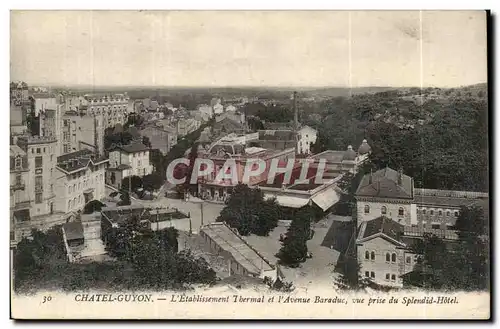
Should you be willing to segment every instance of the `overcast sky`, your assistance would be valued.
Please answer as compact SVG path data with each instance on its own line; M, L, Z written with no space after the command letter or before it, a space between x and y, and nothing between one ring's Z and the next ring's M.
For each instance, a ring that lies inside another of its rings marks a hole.
M481 11L388 12L372 11L349 12L345 11L203 12L63 11L11 11L11 80L22 80L32 84L134 86L418 86L450 87L486 82L487 73L486 50L486 13Z

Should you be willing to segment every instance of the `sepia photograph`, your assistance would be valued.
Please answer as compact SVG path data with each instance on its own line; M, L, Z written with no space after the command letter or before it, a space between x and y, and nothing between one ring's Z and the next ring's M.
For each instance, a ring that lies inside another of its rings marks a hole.
M442 11L298 10L294 11L68 10L10 10L10 295L12 319L159 319L466 319L487 320L491 318L490 197L489 113L488 56L490 12L483 10Z

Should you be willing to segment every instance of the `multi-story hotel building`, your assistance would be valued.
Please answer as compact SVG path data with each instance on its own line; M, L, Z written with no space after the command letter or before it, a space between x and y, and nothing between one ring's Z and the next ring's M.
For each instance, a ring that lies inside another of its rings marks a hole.
M358 230L356 241L358 261L361 265L361 274L379 285L398 287L404 286L402 276L414 270L415 260L410 247L415 240L422 237L425 233L433 234L447 241L457 240L458 236L454 228L461 207L481 203L488 200L488 193L423 189L414 188L413 178L400 171L386 168L376 172L365 175L361 181L356 193L357 205L356 213Z
M18 138L17 145L25 152L29 170L27 185L31 187L29 190L29 199L32 203L31 213L31 217L41 216L54 213L55 209L54 169L56 164L56 140L54 136L23 136Z
M85 149L90 149L100 154L104 154L104 133L105 129L104 124L104 118L102 114L93 116L85 115L80 115L74 111L67 111L62 118L61 136L60 149L61 155Z
M154 169L150 162L149 153L150 149L140 142L136 142L129 145L120 146L116 146L109 151L109 167L106 172L106 183L121 188L121 183L124 178L130 176L137 176L142 177L151 174Z
M92 150L82 150L66 154L58 157L57 160L56 172L54 176L55 187L57 194L55 201L58 210L65 212L63 213L75 212L82 209L90 200L102 200L105 196L105 171L109 161L106 157L98 157Z
M93 116L103 115L103 121L104 127L113 127L117 124L124 124L127 120L129 97L125 94L117 94L113 95L109 95L97 96L87 95L86 98L88 106L87 107L86 114Z

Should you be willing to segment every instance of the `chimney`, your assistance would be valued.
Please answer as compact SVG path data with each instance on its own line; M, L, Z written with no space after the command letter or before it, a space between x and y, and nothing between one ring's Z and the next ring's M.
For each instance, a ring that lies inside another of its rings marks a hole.
M401 167L398 171L398 185L400 185L401 187L402 183L403 170Z
M295 90L293 93L293 101L294 119L294 130L297 131L298 129L298 117L297 100L297 93Z

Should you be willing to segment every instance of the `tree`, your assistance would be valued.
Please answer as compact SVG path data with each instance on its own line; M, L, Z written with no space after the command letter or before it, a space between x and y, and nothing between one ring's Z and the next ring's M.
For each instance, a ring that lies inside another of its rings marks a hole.
M122 180L121 185L121 189L124 191L135 191L143 186L143 181L141 177L133 175L133 176L124 177Z
M106 206L105 204L97 200L93 200L89 202L84 206L83 214L91 214L95 212L101 211L102 208Z
M161 174L157 172L153 172L152 174L147 175L142 178L142 185L144 189L148 191L152 191L159 190L162 186L164 181L162 176Z
M335 282L335 284L339 290L363 290L368 285L369 281L362 277L360 273L361 267L356 257L352 257L348 255L341 255L336 265L336 270L339 274Z
M489 231L489 223L488 219L485 215L482 207L475 205L471 206L462 206L460 210L459 215L456 221L455 226L459 233L459 237L464 240L477 238L488 235Z
M117 203L118 206L126 206L131 204L131 200L130 195L128 192L121 192L120 196L120 200L122 200Z
M192 184L191 182L193 173L195 168L194 168L196 160L198 156L198 142L194 142L191 148L190 152L188 156L189 164L187 168L186 179L184 184L185 186L185 190L192 194L197 194L198 190L198 187L197 178L195 178L196 183Z
M290 226L282 243L282 246L277 255L281 263L286 265L295 267L306 260L308 253L307 242L311 235L311 231L310 227L311 223L310 216L311 215L309 211L299 211L292 220Z
M142 138L142 144L143 144L149 148L153 147L152 146L149 138L150 137L144 136Z
M267 236L271 230L277 226L278 221L281 217L281 211L280 207L275 200L264 201L264 197L262 191L257 188L251 188L241 183L234 187L230 197L226 202L225 206L217 219L218 222L225 222L231 227L237 229L240 234L245 236L252 233L263 236Z

